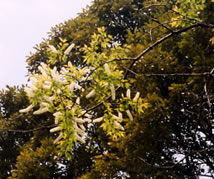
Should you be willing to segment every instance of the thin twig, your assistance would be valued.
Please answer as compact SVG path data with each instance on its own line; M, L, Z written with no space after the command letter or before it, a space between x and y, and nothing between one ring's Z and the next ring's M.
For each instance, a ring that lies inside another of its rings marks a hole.
M156 22L158 24L169 31L169 32L173 33L173 30L164 25L165 24L158 21L158 20L146 14L145 13L146 16L152 19L152 21Z
M165 4L151 4L153 5L149 5L145 7L144 8L144 9L148 9L154 7L162 7L160 6L167 8L169 10L170 10L176 14L177 14L185 18L186 19L190 20L191 21L195 21L196 23L199 22L199 21L195 19L184 15L180 13L172 8Z
M125 69L136 76L139 76L152 77L156 76L159 77L175 76L193 76L197 77L200 76L205 77L203 76L213 75L209 72L199 73L185 73L181 72L173 73L145 73L139 74L135 72L134 71L129 69L125 67L121 67Z
M48 129L52 128L56 126L57 125L53 124L48 126L43 126L38 128L26 130L22 130L10 129L1 129L0 132L7 132L22 133L28 133L40 130L44 129Z

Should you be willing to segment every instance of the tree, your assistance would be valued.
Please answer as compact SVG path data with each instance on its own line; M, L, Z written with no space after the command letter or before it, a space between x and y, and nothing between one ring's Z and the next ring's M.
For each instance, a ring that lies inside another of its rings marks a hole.
M35 107L35 114L47 111L54 114L56 127L51 132L60 130L60 137L55 142L59 141L59 145L67 157L72 157L75 147L81 148L82 144L72 143L77 141L86 142L85 146L97 150L90 156L93 167L76 176L82 176L82 178L118 178L122 177L141 178L158 177L177 178L182 177L187 178L191 177L195 178L201 175L213 175L213 167L212 100L212 71L213 47L209 41L212 37L212 30L213 26L211 10L213 6L212 2L199 1L195 2L184 1L181 6L181 1L165 3L161 2L144 2L144 6L140 1L127 1L123 7L119 0L104 4L100 1L96 1L88 11L88 16L80 15L78 22L84 27L88 27L83 22L91 18L90 25L100 22L98 26L103 24L108 17L115 17L108 21L106 28L109 34L113 33L114 37L106 35L103 28L98 28L98 33L92 36L92 42L87 38L84 29L78 33L84 35L79 37L80 41L74 44L82 46L86 44L84 48L75 48L64 40L67 24L65 24L61 32L54 37L62 35L61 39L57 38L50 40L54 46L50 46L48 51L40 50L28 60L32 66L29 70L37 72L38 65L39 73L31 78L35 85L25 91L31 98L32 106L23 111L27 111ZM139 9L145 11L140 20L145 19L145 22L135 23L129 19L136 19L136 13ZM99 6L101 12L107 12L92 16L93 8ZM103 122L96 124L90 123L84 126L84 122L90 122L90 117L96 122ZM137 7L137 11L132 11L126 16L127 9ZM123 30L118 32L114 29L114 23ZM87 126L87 137L81 137ZM39 62L43 61L47 62L47 57L49 57L48 65ZM204 168L209 168L210 172L204 172ZM42 55L41 61L37 59L38 55ZM190 9L193 4L196 10ZM124 15L119 11L122 7ZM76 38L70 37L68 42ZM90 34L94 32L92 27ZM74 60L78 56L80 60Z

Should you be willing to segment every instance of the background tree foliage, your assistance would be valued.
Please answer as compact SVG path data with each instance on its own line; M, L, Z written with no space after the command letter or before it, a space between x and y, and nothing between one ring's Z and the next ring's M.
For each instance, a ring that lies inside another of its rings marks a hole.
M210 40L213 36L213 29L200 26L181 33L174 35L154 48L137 61L127 73L127 78L131 84L132 95L139 90L142 97L149 103L150 107L125 125L125 136L118 142L110 139L98 124L92 124L88 125L86 144L75 143L70 153L71 159L60 156L58 148L52 143L57 134L50 134L49 130L53 127L54 120L50 113L37 116L28 113L20 115L19 110L30 104L22 87L10 87L0 92L0 108L1 112L0 119L0 178L115 178L197 178L197 176L214 176L214 160L213 147L214 143L213 128L213 79L214 49ZM61 41L60 39L66 39L68 43L75 43L75 47L66 59L77 66L84 65L84 55L81 49L85 44L89 45L92 39L91 35L97 32L97 27L105 27L107 33L113 37L111 44L117 43L130 46L128 56L133 58L160 39L173 31L190 26L199 21L208 24L214 24L213 9L213 1L161 1L121 0L96 0L76 18L53 27L49 34L49 38L35 47L36 51L27 58L29 73L38 72L37 69L41 62L48 62L50 55L48 48L48 43L56 47ZM120 66L122 70L126 71L132 62L131 60ZM97 116L102 115L102 107L96 109ZM64 61L59 61L55 64L60 68L64 65ZM84 101L85 106L88 101Z

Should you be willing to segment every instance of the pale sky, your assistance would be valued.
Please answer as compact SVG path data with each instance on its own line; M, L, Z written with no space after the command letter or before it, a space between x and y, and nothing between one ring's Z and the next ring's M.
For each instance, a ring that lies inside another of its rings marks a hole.
M12 86L17 85L25 84L27 80L25 76L27 75L26 62L26 58L30 53L30 51L33 51L33 46L40 43L42 39L47 37L47 32L49 32L51 28L60 23L71 18L75 18L79 12L82 12L82 8L84 8L89 5L92 0L0 0L0 65L0 89L5 88L6 85Z

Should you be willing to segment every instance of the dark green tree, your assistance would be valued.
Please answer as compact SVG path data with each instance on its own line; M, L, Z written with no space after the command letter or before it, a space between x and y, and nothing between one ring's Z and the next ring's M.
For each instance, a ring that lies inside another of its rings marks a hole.
M129 56L131 57L122 68L126 71L125 78L131 82L131 88L133 92L140 91L143 97L149 103L150 107L132 121L127 122L125 126L125 137L116 142L109 139L99 125L91 125L88 129L88 137L85 145L77 143L70 152L72 157L69 161L62 156L58 156L58 151L51 141L53 136L49 134L49 128L53 123L53 119L47 115L40 117L29 114L19 117L18 110L28 105L28 101L23 91L16 93L17 89L11 89L2 92L1 109L1 137L2 141L1 152L2 161L0 165L7 167L7 170L2 170L3 178L12 173L11 178L25 178L29 177L52 178L154 178L194 178L205 175L213 177L214 173L213 136L213 58L213 46L210 41L213 36L213 2L207 0L202 10L197 3L193 4L198 10L200 21L188 18L187 15L195 18L194 9L188 8L189 3L177 4L186 11L178 11L172 7L176 1L154 1L116 0L112 1L102 0L93 1L92 6L85 10L76 18L54 27L49 34L49 38L36 47L36 52L27 58L29 72L35 72L41 62L47 62L49 57L48 44L56 46L61 42L60 38L76 44L76 46L66 58L77 66L83 65L84 53L80 50L83 45L90 43L92 34L97 32L97 27L104 26L108 34L113 36L112 43L128 44L130 48ZM7 147L14 154L9 156L5 154ZM96 109L98 116L102 113L102 106ZM32 130L31 132L23 132L17 133L17 130ZM57 62L58 69L65 64ZM175 19L180 14L182 21Z

